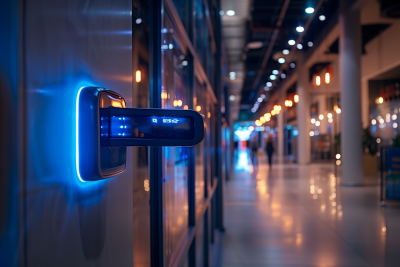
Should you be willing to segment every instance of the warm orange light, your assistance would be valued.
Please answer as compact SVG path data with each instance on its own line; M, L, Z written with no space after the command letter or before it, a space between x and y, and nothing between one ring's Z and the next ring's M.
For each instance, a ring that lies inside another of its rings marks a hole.
M121 101L117 100L111 100L111 106L115 107L119 107L120 108L125 107L125 103Z
M262 125L261 121L257 120L255 122L256 126L261 126Z
M186 111L188 109L188 105L185 105L184 108Z
M136 81L137 83L141 82L141 72L142 71L138 70L136 72Z
M253 126L249 126L248 130L249 128L249 131L253 131L254 129L254 127Z
M299 102L299 95L296 94L294 97L294 102L297 103Z
M273 117L276 113L276 111L274 110L273 111L272 109L271 114Z
M208 116L206 117L210 118L211 117L211 113L209 112L208 111ZM185 105L185 107L186 107L186 106Z
M272 117L271 116L271 114L270 113L266 113L265 112L264 117L268 122L268 118Z
M173 106L176 107L178 105L178 101L176 100L173 101Z
M263 123L265 122L265 119L262 115L259 120Z
M382 98L384 97L379 97L378 99L378 103L381 104L382 104L384 99Z
M316 76L316 85L319 86L321 85L321 78L318 74L318 76Z
M167 99L167 93L165 92L161 92L161 98L163 99Z
M326 72L328 73L325 73L325 83L328 84L330 83L330 73Z
M277 104L276 106L275 104L274 109L275 112L279 110L279 108Z
M178 100L177 102L177 106L180 106L178 107L182 106L182 100Z
M266 121L267 122L271 120L270 117L268 117L265 119Z
M200 112L201 110L201 106L197 106L196 109L196 111Z

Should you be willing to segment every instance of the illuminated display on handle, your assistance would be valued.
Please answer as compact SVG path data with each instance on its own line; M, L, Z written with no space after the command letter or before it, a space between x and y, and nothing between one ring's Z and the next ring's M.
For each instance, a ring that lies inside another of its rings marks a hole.
M126 138L149 139L166 139L168 140L193 139L194 135L193 119L186 117L169 117L147 116L114 116L109 119L111 117L101 116L101 138L106 138L110 137L117 138Z

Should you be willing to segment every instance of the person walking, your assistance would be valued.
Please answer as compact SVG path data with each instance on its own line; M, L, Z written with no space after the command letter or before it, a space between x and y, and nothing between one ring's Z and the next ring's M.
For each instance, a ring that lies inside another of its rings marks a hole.
M266 152L268 156L268 163L271 169L272 165L272 157L274 150L272 139L272 136L269 136L268 139L267 144L265 150L266 148Z
M258 168L258 155L259 143L256 137L256 135L253 140L252 140L250 145L251 147L251 157L253 165L253 168L256 169Z

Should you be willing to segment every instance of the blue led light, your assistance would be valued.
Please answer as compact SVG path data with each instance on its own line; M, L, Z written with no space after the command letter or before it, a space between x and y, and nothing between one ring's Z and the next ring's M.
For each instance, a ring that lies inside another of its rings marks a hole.
M157 119L153 118L152 121L153 123L157 123Z
M82 90L85 87L81 87L78 92L76 100L76 167L77 175L80 181L85 182L81 177L79 169L79 102L80 94Z

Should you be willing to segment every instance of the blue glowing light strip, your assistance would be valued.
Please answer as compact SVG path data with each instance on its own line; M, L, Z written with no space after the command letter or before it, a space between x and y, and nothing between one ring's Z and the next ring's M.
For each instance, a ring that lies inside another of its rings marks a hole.
M85 182L81 177L79 169L79 102L80 94L82 90L85 87L81 87L78 92L76 100L76 169L78 177L80 181Z

